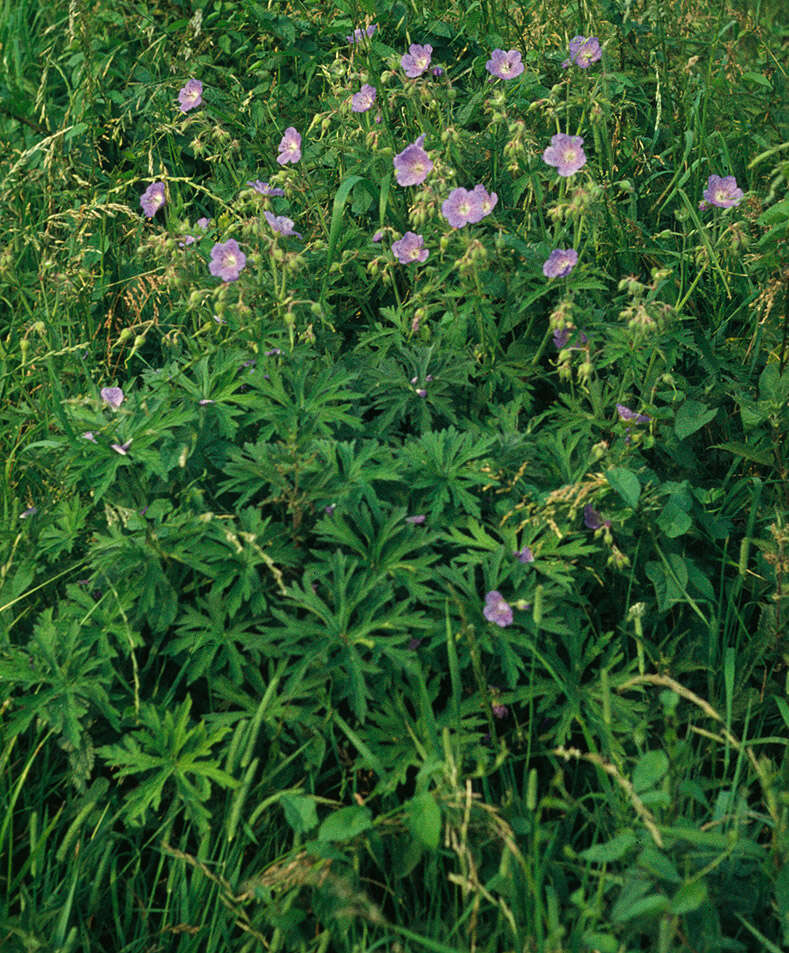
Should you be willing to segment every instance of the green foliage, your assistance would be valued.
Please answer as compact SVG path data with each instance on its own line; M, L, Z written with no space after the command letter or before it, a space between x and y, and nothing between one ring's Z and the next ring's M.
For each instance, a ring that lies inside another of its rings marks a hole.
M785 33L775 0L665 3L382 2L37 4L1 3L0 221L0 946L5 951L141 950L339 953L380 949L556 953L778 950L789 945L787 636L789 344L784 304L788 252ZM498 199L489 216L453 229L441 208L452 191L480 183ZM556 131L583 136L587 164L565 178L541 158ZM422 135L433 167L422 185L400 186L392 159ZM208 269L213 247L233 238L247 257L237 280L221 280ZM734 176L745 196L732 207L699 207L710 175ZM399 60L411 43L428 44L441 74L406 78ZM490 83L486 64L494 48L519 50L524 73ZM566 61L570 37L598 36L603 55L584 69ZM392 249L407 230L422 234L428 259L403 265ZM570 274L549 279L542 268L555 248L579 253ZM302 134L302 159L282 166L277 144L290 125ZM203 103L183 114L177 92L190 77L203 82ZM151 182L164 182L166 203L149 219L138 202ZM373 109L356 114L350 99L367 82L377 89ZM299 237L275 231L265 213L291 218ZM378 31L350 45L345 37L374 22ZM117 407L101 396L106 386L124 391ZM285 194L260 194L257 179Z

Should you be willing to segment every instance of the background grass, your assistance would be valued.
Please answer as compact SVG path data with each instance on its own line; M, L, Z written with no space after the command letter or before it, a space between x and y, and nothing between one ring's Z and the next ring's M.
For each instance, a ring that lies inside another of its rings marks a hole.
M0 947L12 951L637 951L779 950L789 945L787 530L787 25L778 2L538 2L84 4L4 1L0 9L2 175L0 265ZM482 183L499 197L491 216L453 231L439 211L450 190ZM584 136L587 166L563 180L540 157L557 131ZM391 160L422 133L434 167L422 187L399 187ZM207 270L213 244L238 239L248 259L238 281L222 283ZM746 197L732 209L698 209L709 175L735 176ZM429 43L443 75L407 80L398 62L410 43ZM524 74L491 84L484 65L495 47L521 51ZM598 36L604 55L587 70L561 65L574 35ZM390 247L408 229L422 234L430 257L421 265L400 265ZM572 247L580 260L567 278L546 279L541 268L553 249ZM304 137L301 161L280 169L276 147L289 125ZM151 181L166 183L167 204L149 221L138 200ZM191 76L204 83L203 105L182 115L177 92ZM482 613L491 590L513 607L513 623L499 627ZM378 89L373 110L353 114L349 98L367 81ZM289 216L304 239L277 237L262 211ZM285 189L284 198L263 198L246 184L260 178ZM126 399L113 411L99 395L119 385ZM373 38L351 46L345 36L374 22ZM639 424L620 419L617 403L650 418Z

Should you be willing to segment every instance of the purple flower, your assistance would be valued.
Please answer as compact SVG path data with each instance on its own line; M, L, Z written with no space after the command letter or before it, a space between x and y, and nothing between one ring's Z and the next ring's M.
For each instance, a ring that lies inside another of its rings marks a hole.
M275 347L264 351L264 356L280 356L282 353L282 349Z
M376 88L368 84L364 84L359 92L352 96L352 111L358 113L366 112L371 108L376 98L377 93Z
M392 243L392 250L402 264L409 264L417 261L424 262L427 258L430 252L423 246L423 236L409 231L399 240Z
M432 74L434 77L438 77L442 75L443 75L444 71L442 67L437 66L432 68Z
M285 132L279 145L279 153L277 157L277 162L281 165L298 162L301 158L301 136L294 127L288 127Z
M94 432L90 431L86 431L81 434L82 438L88 440L92 442L97 443Z
M407 523L419 525L424 524L426 520L426 514L417 514L411 516L405 517L405 522Z
M549 278L565 277L569 274L576 264L578 260L578 254L573 248L568 249L557 249L553 250L543 266L543 274Z
M132 440L130 439L121 445L116 443L111 444L112 449L113 449L118 453L122 455L127 455L128 448L130 447Z
M423 183L434 166L426 151L422 148L425 136L423 133L414 143L409 145L400 153L394 157L393 163L398 184L402 186L418 185Z
M584 139L579 136L571 136L560 133L551 137L551 146L544 151L543 158L546 164L557 167L558 175L565 177L572 175L585 165L586 159L582 146Z
M186 113L202 104L202 93L203 87L201 81L194 79L189 79L179 93L179 108L182 113Z
M483 216L481 197L476 191L469 191L464 188L455 188L441 206L442 213L452 227L457 229L463 227L469 222L479 222Z
M26 519L33 515L37 513L37 506L29 506L23 511L19 515L19 519Z
M607 519L603 520L601 516L591 505L587 504L584 508L584 523L587 528L595 531L604 528L611 528L611 521Z
M520 563L530 563L534 561L534 556L531 547L525 546L520 550L515 552L513 555L517 557Z
M248 181L247 184L258 193L265 196L284 196L285 194L283 189L270 186L267 182L263 182L260 180L256 180L252 181Z
M492 51L491 59L487 61L486 66L487 71L495 77L505 80L509 80L518 76L525 70L521 60L521 53L514 49L506 52L497 48Z
M303 237L300 233L294 231L294 221L285 216L275 216L270 211L266 210L264 214L268 223L273 230L285 236L294 236L300 239Z
M497 193L488 193L483 184L477 184L473 190L479 201L482 213L481 217L487 216L497 204L498 198Z
M576 329L571 325L561 329L555 329L553 333L554 346L559 350L563 349L568 343L573 336ZM577 331L577 343L572 344L570 350L579 350L588 343L588 337L583 331Z
M346 36L347 42L353 45L356 45L362 42L365 36L371 38L378 28L376 24L371 24L364 31L360 28L356 28L352 34Z
M707 188L703 193L704 200L710 205L722 208L727 208L738 205L744 197L743 191L738 187L734 176L721 177L711 174L708 179Z
M513 610L498 591L493 590L487 593L485 599L485 606L483 610L483 615L488 621L492 622L501 627L505 627L511 624L513 620Z
M121 388L117 387L112 387L108 388L101 388L100 395L103 401L109 405L113 409L118 409L124 400L124 394Z
M191 245L195 243L195 237L190 235L186 235L183 240L178 243L178 248L183 248Z
M381 241L383 237L383 230L377 230L372 237L372 242L377 243Z
M209 267L211 274L227 282L237 280L246 263L246 256L241 250L236 240L231 239L224 243L216 243L213 247L211 253L211 260Z
M428 44L425 45L411 44L409 48L409 53L402 56L400 61L402 67L409 78L416 78L422 75L429 67L433 48Z
M165 203L165 186L163 182L155 182L148 186L140 199L140 204L146 217L152 218L156 213Z
M207 231L209 227L211 220L205 217L202 217L197 220L196 225L203 231Z
M493 715L498 719L503 719L507 717L509 713L509 710L507 706L502 704L492 703L491 707Z
M648 423L650 420L649 416L637 413L631 410L625 406L620 404L616 404L616 410L621 420L626 421L633 421L636 423Z
M570 39L569 48L569 58L562 63L562 68L567 68L572 63L583 69L588 68L591 64L600 60L602 53L599 41L597 37L586 37L578 35Z

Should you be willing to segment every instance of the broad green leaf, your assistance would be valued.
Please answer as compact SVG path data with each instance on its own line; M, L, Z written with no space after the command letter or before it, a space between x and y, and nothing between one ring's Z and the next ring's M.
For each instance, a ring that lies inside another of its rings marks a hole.
M637 917L653 917L665 911L670 901L664 896L657 893L641 898L617 910L612 915L613 921L619 923L626 922Z
M619 940L613 934L603 934L595 932L590 932L583 935L584 949L592 950L596 950L600 953L618 953L620 946Z
M662 750L654 750L645 753L640 759L633 774L633 785L636 792L642 792L654 787L663 777L668 770L669 764L668 758Z
M761 399L781 404L785 404L789 398L789 374L786 370L782 373L777 363L771 363L766 366L759 378L759 395Z
M672 883L680 883L682 879L675 866L669 858L663 853L654 847L646 847L641 853L638 858L638 864L647 871L660 879L668 881Z
M636 838L633 832L629 830L617 835L610 840L590 847L579 854L582 859L596 863L607 863L621 859L636 843Z
M422 845L435 850L438 847L441 829L441 811L432 794L427 792L413 798L408 805L408 824L412 833Z
M637 505L641 490L641 486L637 476L631 471L625 468L616 467L609 469L606 473L606 477L610 485L614 488L630 507L634 507Z
M677 892L671 900L670 909L673 914L678 915L683 915L697 910L701 905L707 899L708 893L706 885L704 881L697 881L683 885Z
M300 834L306 833L318 824L318 817L314 797L285 793L280 799L284 812L286 820L295 833Z
M682 405L677 412L674 425L675 434L681 441L686 438L711 421L717 414L717 408L710 408L705 404L689 398Z
M359 834L373 826L371 811L367 808L360 806L348 806L339 809L324 819L319 829L318 836L318 841L332 841L345 842L351 840Z
M670 538L675 538L685 533L692 526L692 520L689 514L673 500L669 500L664 507L657 519L657 524L664 534Z

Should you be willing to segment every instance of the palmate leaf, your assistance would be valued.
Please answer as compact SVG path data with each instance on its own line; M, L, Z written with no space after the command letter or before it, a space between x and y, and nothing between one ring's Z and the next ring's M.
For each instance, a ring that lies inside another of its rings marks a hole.
M230 729L228 724L219 724L209 728L205 722L193 723L190 717L191 699L187 696L175 712L166 709L162 718L155 704L147 703L142 706L139 719L142 727L127 734L120 743L99 747L98 754L115 770L117 778L140 776L137 786L125 796L125 813L131 822L143 821L148 809L158 812L166 786L170 783L176 788L177 797L171 803L169 814L174 815L184 810L203 832L207 831L210 814L205 805L212 791L212 782L223 788L234 789L240 783L216 765L218 759L213 750Z
M439 431L429 431L417 440L407 443L403 449L407 464L407 474L409 482L415 491L422 491L417 498L424 497L426 501L424 508L429 509L432 519L438 519L447 508L480 517L478 498L470 491L491 482L493 478L487 466L487 457L496 439L492 437L478 438L468 432L461 432L452 427Z
M412 638L430 625L424 615L411 607L411 600L396 594L393 584L379 571L374 571L338 550L326 558L316 581L314 569L306 573L301 584L295 583L289 586L287 600L293 608L274 608L273 613L283 625L278 629L267 627L257 643L268 654L292 656L295 671L303 674L318 665L333 684L328 694L334 704L343 699L350 704L360 721L364 720L372 692L380 690L382 673L414 666L413 654L406 648ZM370 684L370 676L377 676L376 683Z
M33 636L25 647L9 645L0 653L0 683L4 695L14 699L9 725L12 732L22 731L37 717L48 725L75 749L80 747L86 721L92 720L98 712L114 723L115 715L106 690L116 680L111 662L112 652L104 643L101 631L94 625L82 625L79 606L70 612L67 603L57 619L51 607L41 614Z
M356 415L349 412L352 402L361 395L351 388L358 375L338 365L324 366L309 353L296 351L290 355L287 363L280 366L259 367L248 377L249 393L234 396L233 401L248 409L247 421L259 426L259 441L279 440L289 445L301 444L319 436L334 436L338 426L358 430L362 426Z
M405 521L407 513L404 508L392 509L370 495L369 501L352 508L336 510L317 524L316 531L320 537L342 545L361 557L365 566L389 580L402 584L417 598L424 600L429 597L430 589L428 585L435 576L431 568L441 556L429 548L435 537L428 529L409 524Z

